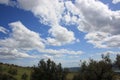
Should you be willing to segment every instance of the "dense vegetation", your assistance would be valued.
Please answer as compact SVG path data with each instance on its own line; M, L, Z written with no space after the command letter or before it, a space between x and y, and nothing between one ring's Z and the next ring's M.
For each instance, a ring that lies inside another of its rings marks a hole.
M43 60L40 61L38 65L38 66L33 68L33 71L31 75L31 80L66 80L67 71L66 70L62 68L60 62L57 66L53 61L52 62L49 58L46 62Z
M90 60L86 62L84 61L85 62L80 62L81 66L80 65L80 70L77 72L69 72L68 69L64 69L60 63L58 64L56 64L53 60L52 62L49 58L47 61L43 60L40 60L37 66L31 67L32 68L28 67L21 67L19 66L6 64L0 63L0 80L120 80L120 74L114 72L113 67L115 67L116 69L116 67L120 69L120 55L117 55L116 59L113 63L109 57L109 55L106 56L102 55L102 60L98 61L96 61L92 59L90 59Z
M117 55L115 63L116 66L117 64L117 66L120 70L120 55Z
M90 59L88 63L86 62L82 62L81 65L80 70L77 76L74 76L73 80L116 80L119 78L117 77L116 76L116 75L113 69L114 66L116 66L120 68L120 55L117 55L117 56L116 60L113 64L110 58L109 59L109 55L106 56L102 55L102 60L98 61L96 61L92 59Z

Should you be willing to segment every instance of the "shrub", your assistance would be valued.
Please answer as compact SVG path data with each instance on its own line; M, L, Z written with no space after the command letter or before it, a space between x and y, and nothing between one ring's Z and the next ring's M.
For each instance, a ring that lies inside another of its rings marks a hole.
M9 74L13 75L17 75L17 69L12 68L11 67L8 71Z
M27 80L28 76L25 72L21 77L22 80Z
M80 68L79 75L74 77L73 80L114 80L113 77L114 79L114 75L112 69L112 65L111 60L110 60L108 55L106 56L102 56L102 60L98 61L97 61L90 59L89 63L83 62L82 63L81 67Z
M42 60L39 62L37 67L34 66L33 69L33 71L31 75L31 80L65 80L67 72L65 71L64 70L61 66L60 62L58 65L54 63L54 62L49 59L46 61Z
M0 80L18 80L16 79L12 76L8 74L6 74L0 73Z

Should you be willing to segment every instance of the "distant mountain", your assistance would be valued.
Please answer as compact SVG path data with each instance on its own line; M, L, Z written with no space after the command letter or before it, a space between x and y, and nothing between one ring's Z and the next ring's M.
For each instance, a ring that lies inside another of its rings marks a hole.
M80 67L71 67L66 69L70 70L68 71L71 72L78 72L80 69ZM112 68L115 73L119 73L120 75L120 69L118 67L114 66L112 67L114 68Z
M80 67L72 67L67 69L71 72L78 72L80 69Z

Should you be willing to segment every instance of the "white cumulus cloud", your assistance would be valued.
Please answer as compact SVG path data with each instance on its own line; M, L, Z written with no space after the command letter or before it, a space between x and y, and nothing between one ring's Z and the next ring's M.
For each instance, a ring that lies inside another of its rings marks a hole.
M16 4L17 4L15 0L0 0L0 4L4 4L10 6L16 6Z
M62 14L64 13L65 9L64 3L63 1L55 0L54 1L50 0L35 0L37 1L31 0L18 0L18 1L20 8L25 9L23 10L31 11L34 15L40 19L40 23L41 22L44 24L51 26L51 30L50 28L49 32L51 35L51 36L47 38L47 40L50 46L51 45L55 46L59 45L58 46L73 42L74 40L75 42L75 37L73 32L68 30L66 30L68 29L60 25L60 22L62 18Z
M7 34L8 30L5 28L1 26L0 27L0 32L5 33L3 34Z
M31 11L36 17L38 17L43 24L46 24L51 26L51 28L49 31L49 32L51 35L51 36L47 38L48 43L52 45L57 46L63 45L67 43L70 43L76 40L76 39L73 32L68 30L64 27L60 25L60 20L65 21L66 24L74 24L78 25L78 29L83 32L87 32L89 34L96 31L104 33L111 34L111 37L118 36L120 33L120 27L119 29L120 21L120 11L112 11L109 7L109 6L105 4L98 0L75 0L75 3L72 3L72 1L64 1L54 0L56 1L47 0L43 1L39 0L35 1L33 0L29 0L29 4L28 2L27 4L28 0L18 0L18 2L21 8L25 10ZM91 42L89 38L89 42L94 45L94 46L99 47L105 48L109 46L110 47L118 47L117 43L120 43L118 42L110 42L111 40L99 42L100 41L96 41L95 44L93 40L93 43L91 38ZM66 34L64 36L61 30L65 31ZM108 42L112 45L110 45L106 42L110 41ZM104 46L102 45L104 42ZM119 41L118 39L117 41Z
M41 52L46 53L47 53L51 54L56 55L69 54L77 55L78 54L82 54L84 52L80 51L76 51L64 49L55 50L53 49L42 49Z
M54 27L49 30L49 32L52 36L54 38L49 38L51 37L47 38L47 42L50 44L54 45L55 46L59 46L64 44L69 43L75 40L74 33L72 31L68 31L66 28L59 26L61 27Z
M118 52L112 51L107 51L100 54L108 55L107 54L111 55L111 54L115 55L120 54L119 50Z
M5 55L3 56L8 55L6 56L10 55L11 58L11 53L12 55L13 53L14 57L29 57L29 56L26 52L26 51L36 49L41 49L45 47L45 45L43 43L41 38L39 34L26 28L20 21L15 22L11 23L8 25L12 28L12 32L8 38L2 39L0 41L0 47L1 45L0 50L0 55Z
M0 48L0 59L14 59L19 58L17 59L22 58L33 58L35 57L27 54L27 53L20 51L19 51L16 49L4 48Z
M115 4L120 3L120 0L113 0L112 3Z
M112 34L119 34L120 30L119 26L120 24L120 23L118 23L120 20L120 11L113 11L109 9L109 7L98 0L97 1L95 0L77 0L75 5L79 8L82 20L81 22L82 26L80 24L79 29L79 30L87 32L97 31L108 32Z
M8 5L10 0L0 0L0 4L4 4Z
M85 39L89 40L87 42L92 44L96 47L99 48L119 48L120 46L120 35L114 35L114 36L110 34L102 32L90 32L92 33L88 33L85 37Z
M51 54L58 55L71 54L75 55L73 54L82 54L82 51L73 51L65 49L56 50L52 49L46 49L45 46L46 46L44 42L44 38L43 40L40 36L40 34L30 30L19 21L14 22L10 23L9 24L9 25L12 30L12 32L8 35L10 36L4 39L0 39L0 53L1 59L9 59L24 58L36 58L39 56L35 55L31 55L27 53L32 50L36 50L40 53L44 53L44 55ZM53 35L54 38L52 39L56 38L57 42L61 42L60 43L61 46L61 43L65 44L61 41L63 41L67 43L68 40L71 41L71 35L72 37L74 36L72 32L68 33L67 29L63 27L59 27L61 28L55 28L59 30L51 30L54 31L59 31L57 32L53 32L49 31L51 35ZM64 33L70 36L67 36L69 37L64 36ZM62 37L58 35L63 35L63 37ZM59 45L57 43L55 44ZM3 27L2 29L4 29Z
M120 23L120 13L119 9L118 11L111 11L113 10L109 9L109 6L105 5L105 4L98 0L76 0L75 6L79 9L81 17L81 20L79 24L78 29L83 32L87 32L88 33L85 38L86 39L87 39L89 43L93 44L95 47L104 48L111 47L111 48L115 47L117 47L115 48L120 47L119 42L120 42L119 38L120 30L119 25L120 25L119 21ZM110 36L108 35L109 33L110 35Z
M120 47L119 45L120 25L120 10L113 11L109 8L110 7L99 0L75 0L74 3L72 1L68 0L46 0L35 0L37 1L31 0L17 0L17 2L18 6L16 7L23 9L27 11L31 11L39 20L40 22L51 27L48 31L50 35L46 38L46 42L50 45L57 46L65 45L66 44L71 43L77 40L73 31L68 30L65 26L61 26L61 23L64 23L68 25L75 24L81 32L87 33L86 37L87 36L90 35L97 31L99 32L96 34L100 34L102 37L106 37L102 40L101 41L97 41L93 40L96 39L96 36L89 38L84 38L88 40L87 42L91 43L92 44L96 47L103 48L112 47L110 48L116 47ZM113 3L115 3L119 2L119 0L113 0ZM109 34L111 35L109 36L108 34L107 36L102 33ZM114 39L116 41L111 41ZM108 43L109 41L109 45Z

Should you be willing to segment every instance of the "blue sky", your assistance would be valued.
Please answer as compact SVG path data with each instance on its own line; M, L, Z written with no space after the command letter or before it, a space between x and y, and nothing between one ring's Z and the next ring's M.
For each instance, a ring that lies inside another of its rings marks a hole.
M45 60L49 58L53 60L57 63L61 62L64 67L74 67L79 66L79 61L82 60L87 60L91 58L98 60L100 59L100 55L110 53L112 60L116 54L120 54L120 4L120 0L65 0L35 0L37 1L31 0L0 0L0 55L0 62L10 63L25 66L31 66L37 64L40 59L45 59Z

